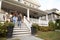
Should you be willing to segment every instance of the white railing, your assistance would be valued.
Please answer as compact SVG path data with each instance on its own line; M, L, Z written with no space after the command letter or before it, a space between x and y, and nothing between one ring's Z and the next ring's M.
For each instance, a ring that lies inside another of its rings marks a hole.
M48 26L48 22L50 21L38 19L30 18L30 20L32 23L36 23L41 26Z
M50 21L44 20L39 20L39 25L42 26L48 26L48 22Z
M32 23L27 19L28 18L24 16L24 22L31 32L31 25Z
M38 24L39 23L39 19L30 18L30 21L33 23L37 23Z

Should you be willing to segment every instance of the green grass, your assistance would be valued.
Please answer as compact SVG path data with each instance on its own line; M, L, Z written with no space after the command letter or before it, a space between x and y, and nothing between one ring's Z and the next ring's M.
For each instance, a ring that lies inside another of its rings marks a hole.
M37 37L47 40L60 40L60 32L50 31L52 32L39 32L37 33Z
M5 38L0 38L0 40L8 40Z

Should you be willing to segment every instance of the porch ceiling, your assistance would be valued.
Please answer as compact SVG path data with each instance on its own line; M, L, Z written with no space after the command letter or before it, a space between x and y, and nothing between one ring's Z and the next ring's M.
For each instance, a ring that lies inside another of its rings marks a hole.
M24 13L26 13L26 9L24 9L24 8L13 5L10 4L5 2L2 2L2 8L9 9L7 10L11 9L10 10L18 11Z
M17 2L18 3L14 2L16 3L13 2L9 2L4 0L3 2L2 0L2 8L4 8L13 10L17 11L16 10L20 12L25 13L27 16L27 9L25 8L29 8L30 10L30 15L33 16L37 16L35 17L40 16L48 14L47 13L43 11L39 10L35 8L29 7L27 6Z

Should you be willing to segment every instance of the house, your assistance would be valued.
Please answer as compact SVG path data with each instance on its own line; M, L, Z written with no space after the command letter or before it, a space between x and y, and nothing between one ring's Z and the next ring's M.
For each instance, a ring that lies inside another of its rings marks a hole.
M46 15L40 17L40 20L43 20L43 22L40 21L41 24L43 24L43 26L48 26L49 21L53 21L54 23L57 19L60 19L60 14L57 13L55 9L54 10L46 10L46 11L48 13L46 18ZM46 20L47 19L47 20ZM44 24L45 24L45 25ZM42 26L42 25L41 26Z
M52 13L48 14L48 13L39 9L40 5L38 2L38 0L31 0L33 1L29 0L0 0L0 18L4 18L3 17L4 14L5 16L8 15L8 19L10 15L16 15L14 14L18 15L20 12L23 16L23 20L24 19L22 24L21 31L20 28L16 26L17 27L14 27L13 33L14 31L13 35L14 34L13 36L21 36L22 35L31 33L31 25L34 23L36 23L40 25L41 26L48 26L49 19L50 20L54 20L53 19L54 16L52 15L56 15L60 16L60 15L56 14L57 13ZM5 19L7 19L6 17ZM50 18L51 16L51 19ZM3 20L4 19L2 19L2 20Z
M14 34L14 36L21 36L22 35L31 33L31 26L33 23L36 23L40 25L41 22L43 22L43 21L40 21L40 18L41 16L47 15L47 12L45 12L39 9L40 6L40 4L38 3L38 0L33 0L31 1L31 0L0 0L0 13L1 15L0 16L2 15L2 17L1 18L3 18L3 15L7 16L5 18L6 21L8 19L9 20L10 15L16 15L16 16L19 15L20 12L22 15L23 16L23 23L22 23L21 31L20 28L16 26L14 27L13 34ZM46 16L46 19L47 19L47 16ZM2 14L4 14L2 15ZM1 20L2 21L2 20ZM19 32L20 31L20 32Z
M39 18L40 18L40 16L46 15L47 14L47 12L42 11L39 9L40 6L37 0L33 0L31 1L31 0L0 0L0 13L6 14L7 12L9 15L10 13L15 13L16 12L16 14L21 13L23 15L24 18L24 21L26 23L26 21L28 22L28 21L32 23L38 23L39 24ZM25 20L27 18L27 20ZM25 17L27 17L25 18ZM27 21L27 20L29 20ZM4 12L3 11L4 11ZM27 24L26 25L27 25Z

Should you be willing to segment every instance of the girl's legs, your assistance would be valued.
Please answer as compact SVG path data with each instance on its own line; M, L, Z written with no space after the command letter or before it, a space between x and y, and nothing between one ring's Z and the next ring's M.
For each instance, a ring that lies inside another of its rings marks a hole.
M21 21L18 21L18 26L21 27Z

